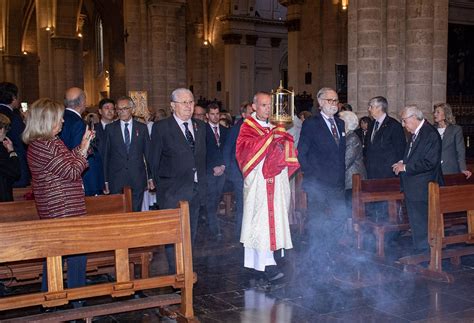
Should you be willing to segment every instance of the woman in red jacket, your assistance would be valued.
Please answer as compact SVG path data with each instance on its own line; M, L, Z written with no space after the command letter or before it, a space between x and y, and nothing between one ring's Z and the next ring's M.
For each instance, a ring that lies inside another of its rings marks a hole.
M28 112L26 119L26 126L22 136L25 143L29 145L27 153L27 159L32 177L32 186L38 213L41 219L81 216L86 214L83 184L81 174L87 167L87 155L91 139L95 134L87 129L80 145L70 152L57 135L62 130L64 107L59 103L50 99L44 98L34 102ZM85 285L86 263L86 255L67 257L68 270L67 275L69 288L77 287ZM42 289L46 291L46 275L43 275L43 284Z

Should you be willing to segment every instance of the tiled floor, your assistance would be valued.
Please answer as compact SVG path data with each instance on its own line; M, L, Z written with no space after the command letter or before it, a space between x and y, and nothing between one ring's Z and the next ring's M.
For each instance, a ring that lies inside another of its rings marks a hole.
M462 267L450 268L456 280L450 284L431 281L409 273L405 273L394 263L397 258L410 252L410 237L401 237L395 245L388 247L388 256L385 262L376 261L366 252L360 253L351 248L345 248L338 253L331 270L324 274L307 264L308 255L304 244L296 244L295 249L288 252L281 262L281 267L286 274L284 278L270 286L260 286L253 272L243 267L243 248L233 237L233 222L221 219L224 235L223 242L206 241L209 236L206 229L201 227L194 252L194 269L199 277L194 289L194 308L197 318L202 322L244 322L252 323L299 322L474 322L474 257L464 258ZM160 316L156 310L141 311L95 318L94 322L174 322L174 320ZM155 255L152 271L156 273L162 272L167 265L163 252ZM152 294L153 290L145 293Z

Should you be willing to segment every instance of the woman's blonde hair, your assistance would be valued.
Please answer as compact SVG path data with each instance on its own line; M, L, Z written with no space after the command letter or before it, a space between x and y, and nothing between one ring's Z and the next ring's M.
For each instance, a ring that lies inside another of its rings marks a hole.
M451 106L447 103L436 103L438 104L434 104L433 109L434 107L433 111L434 111L438 108L442 109L445 115L445 121L447 125L454 124L452 125L456 124L456 121L454 116L452 110ZM437 123L434 124L437 126Z
M27 144L38 139L48 140L53 138L54 136L53 130L56 125L61 122L64 112L64 106L58 102L48 98L41 98L34 102L28 110L26 117L26 126L22 136L23 141Z

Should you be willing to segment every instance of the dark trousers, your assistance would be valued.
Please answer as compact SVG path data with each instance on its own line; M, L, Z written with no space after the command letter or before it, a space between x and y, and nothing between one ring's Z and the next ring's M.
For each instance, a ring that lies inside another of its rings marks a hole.
M76 255L72 256L68 256L63 258L63 263L64 265L64 259L67 263L67 287L72 288L84 286L86 285L86 273L87 259L86 255ZM41 289L43 291L48 291L47 282L47 265L45 261L43 268L42 286Z
M144 189L136 189L132 188L131 190L132 194L132 211L135 212L140 212L142 209L143 197L144 193ZM111 187L110 190L110 194L122 194L123 192L123 187ZM146 186L146 183L143 185ZM124 186L128 186L130 185L126 185Z
M428 250L428 201L410 201L405 195L405 202L409 219L414 247L418 252L424 252Z
M207 179L207 200L206 204L207 210L207 218L209 230L214 237L221 233L219 223L218 224L217 212L223 189L225 181L225 175L217 176L212 175L214 174L208 174Z
M235 235L238 242L240 242L241 229L242 225L243 213L243 180L241 175L239 173L238 177L232 178L232 183L235 201Z
M328 262L331 255L335 254L339 248L338 242L343 236L345 226L347 218L347 211L345 203L344 187L330 187L314 183L310 189L306 189L308 200L308 233L310 246L308 250L308 260L318 262Z
M197 183L194 183L193 196L191 201L189 201L190 222L191 238L191 243L193 247L196 238L198 225L199 215L199 211L201 206L199 196ZM175 255L175 250L174 245L166 245L165 248L166 255L168 262L169 269L169 273L172 274L176 272Z

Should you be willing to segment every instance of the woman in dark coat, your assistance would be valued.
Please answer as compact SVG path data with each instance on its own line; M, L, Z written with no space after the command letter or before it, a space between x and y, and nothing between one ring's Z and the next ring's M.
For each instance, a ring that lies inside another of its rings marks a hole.
M6 135L10 126L10 119L3 114L0 114L0 141L3 143L0 147L0 202L13 201L12 185L14 181L18 180L21 174L20 166L18 156L14 150L12 142Z

